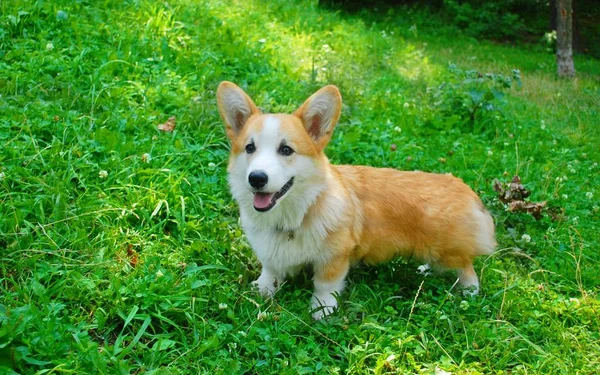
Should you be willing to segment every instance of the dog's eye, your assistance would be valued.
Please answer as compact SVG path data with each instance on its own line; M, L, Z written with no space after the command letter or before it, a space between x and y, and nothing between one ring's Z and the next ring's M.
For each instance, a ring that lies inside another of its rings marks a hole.
M250 143L245 146L245 150L247 154L251 154L255 152L256 151L256 147L255 147L254 143Z
M293 154L294 152L294 150L290 147L286 145L282 145L279 149L279 153L285 156L289 156Z

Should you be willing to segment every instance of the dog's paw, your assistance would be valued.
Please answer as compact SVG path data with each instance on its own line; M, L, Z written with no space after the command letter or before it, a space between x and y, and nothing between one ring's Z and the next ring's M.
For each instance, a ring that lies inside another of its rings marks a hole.
M417 268L417 274L424 275L422 276L427 276L431 274L431 268L429 264L423 264Z
M466 297L474 297L478 295L479 293L479 286L476 284L470 284L472 285L463 286L462 289L462 294Z
M253 287L257 288L259 292L263 297L268 298L272 297L278 289L279 285L278 280L270 275L266 275L262 273L259 278L251 283Z
M325 317L333 313L337 307L337 300L334 295L330 294L317 296L313 295L311 302L311 311L313 311L312 317L316 320L320 320Z

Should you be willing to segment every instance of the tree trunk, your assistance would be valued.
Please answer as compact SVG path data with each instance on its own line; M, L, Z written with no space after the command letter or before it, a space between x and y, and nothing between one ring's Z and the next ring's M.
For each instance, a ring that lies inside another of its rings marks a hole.
M575 70L572 55L572 46L573 36L572 17L573 11L572 0L557 0L557 69L559 77L573 77L575 74Z

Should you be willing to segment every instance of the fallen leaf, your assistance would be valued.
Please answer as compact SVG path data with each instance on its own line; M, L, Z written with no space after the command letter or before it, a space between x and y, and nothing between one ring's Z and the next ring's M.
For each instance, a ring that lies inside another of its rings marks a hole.
M518 201L513 201L509 203L509 210L512 212L526 212L532 215L536 220L540 220L542 216L542 211L545 206L547 202L543 201L544 202L528 202L517 200Z
M507 188L504 188L502 183L497 179L494 180L493 186L494 190L498 193L498 197L503 203L508 204L513 201L522 201L530 195L530 192L521 184L521 180L519 176L514 176L511 183L507 184Z
M536 220L540 220L541 218L547 202L532 202L526 201L526 198L530 196L531 193L524 187L519 176L514 176L511 182L506 184L496 179L493 181L493 188L498 194L498 199L503 203L508 205L511 212L525 212L531 214Z
M167 132L171 132L175 129L176 125L176 120L175 116L171 116L166 122L162 124L159 124L157 128L162 131Z
M128 244L127 251L127 255L129 258L129 263L132 268L136 268L136 267L138 264L138 252L133 249L133 245L132 244Z

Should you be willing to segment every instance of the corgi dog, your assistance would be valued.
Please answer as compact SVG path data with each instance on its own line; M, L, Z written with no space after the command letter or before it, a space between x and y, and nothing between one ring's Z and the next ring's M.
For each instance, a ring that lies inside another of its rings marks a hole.
M308 264L314 271L314 292L311 303L313 318L319 319L333 312L337 305L337 295L343 291L350 266L358 261L374 264L400 256L414 257L434 267L457 270L459 284L477 295L480 283L472 264L476 256L493 253L496 245L493 219L477 195L461 180L450 175L419 172L405 172L387 168L376 168L365 166L331 165L323 150L330 140L341 112L342 100L339 90L330 84L311 96L292 114L263 114L243 90L231 82L221 82L217 91L218 106L231 146L228 175L232 195L238 204L243 229L252 248L262 265L261 274L254 283L263 296L272 296L287 277L295 274Z

